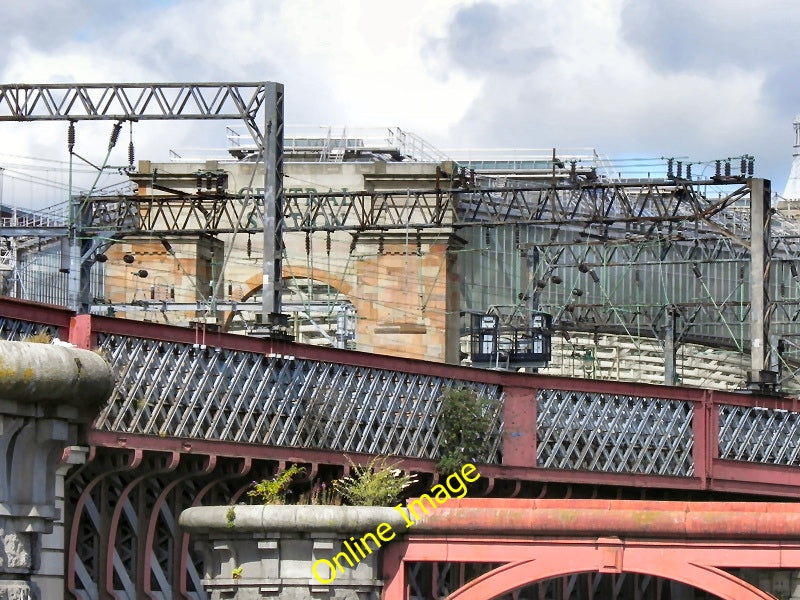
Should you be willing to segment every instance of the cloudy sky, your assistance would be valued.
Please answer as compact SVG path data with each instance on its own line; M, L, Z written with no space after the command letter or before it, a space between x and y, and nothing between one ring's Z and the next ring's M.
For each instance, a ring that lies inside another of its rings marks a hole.
M396 126L415 133L439 148L592 148L616 160L676 156L699 162L747 154L756 156L756 175L772 179L774 191L783 192L792 158L792 120L800 111L800 6L795 0L767 0L757 3L740 0L574 0L569 2L544 0L285 0L152 0L132 2L101 0L29 0L5 4L0 27L0 80L5 83L81 82L276 81L285 84L287 125ZM160 126L157 132L143 126L136 132L137 158L165 159L169 148L224 145L224 130ZM64 126L1 124L0 152L10 154L51 153L56 160L66 158ZM93 161L103 154L109 123L101 133L79 128L78 149ZM125 162L126 138L118 162ZM103 134L94 144L86 138Z

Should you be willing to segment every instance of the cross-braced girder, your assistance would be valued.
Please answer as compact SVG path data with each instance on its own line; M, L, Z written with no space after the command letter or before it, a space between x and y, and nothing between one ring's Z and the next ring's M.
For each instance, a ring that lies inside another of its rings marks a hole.
M129 121L166 120L241 120L247 127L257 145L263 144L263 133L256 118L264 103L268 88L277 85L270 82L226 83L131 83L109 84L0 84L0 121L51 121L106 120Z
M497 462L501 425L499 416L501 393L497 386L353 366L217 348L204 350L191 344L148 340L116 335L103 335L99 345L119 374L113 400L105 407L95 424L98 430L276 446L301 447L435 459L440 433L436 424L441 395L451 387L468 387L489 400L496 428L486 433L489 441L484 462Z

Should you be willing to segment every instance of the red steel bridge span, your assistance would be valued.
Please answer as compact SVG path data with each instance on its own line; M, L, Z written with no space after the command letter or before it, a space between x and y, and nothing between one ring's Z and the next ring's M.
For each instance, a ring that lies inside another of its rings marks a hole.
M304 463L311 478L339 475L348 466L347 455L357 461L379 454L402 457L405 468L421 473L420 487L428 490L435 480L438 402L444 389L471 388L494 404L496 425L488 434L492 446L480 466L482 487L478 494L489 497L731 499L796 500L800 495L800 407L797 399L694 389L497 372L132 321L76 314L61 308L4 299L0 301L0 338L17 339L43 331L105 354L118 376L114 395L86 433L87 461L69 471L65 488L65 534L68 592L78 598L203 598L200 558L193 555L188 538L177 528L177 515L190 505L237 503L252 481L266 477L288 463Z
M490 598L685 598L710 597L737 600L761 600L796 597L791 580L777 585L764 576L764 570L800 568L800 505L793 503L670 502L618 500L539 500L463 498L436 510L415 526L415 531L398 543L387 547L384 559L384 600L445 597L449 600L484 600ZM692 594L666 593L664 581L693 588ZM755 585L742 576L742 566L763 570ZM446 562L462 566L459 574L442 573L438 566ZM423 593L419 580L434 582ZM567 579L559 588L552 584L559 579ZM550 581L551 586L545 589L541 583ZM621 594L622 583L629 586Z

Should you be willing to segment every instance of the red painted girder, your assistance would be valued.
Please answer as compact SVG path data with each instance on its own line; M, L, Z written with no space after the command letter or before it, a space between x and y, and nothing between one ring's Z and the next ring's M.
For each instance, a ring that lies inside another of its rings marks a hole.
M440 533L459 536L473 535L546 536L590 537L609 536L682 539L797 540L800 536L800 504L759 502L704 502L609 500L539 500L479 498L450 499L442 506L429 509L429 513L412 526L414 535Z

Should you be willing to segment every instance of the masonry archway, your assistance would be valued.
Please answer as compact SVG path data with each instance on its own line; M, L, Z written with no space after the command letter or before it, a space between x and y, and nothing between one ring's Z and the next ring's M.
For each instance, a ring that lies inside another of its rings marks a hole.
M324 340L315 343L312 338L329 336L334 327L340 307L353 317L358 313L357 299L352 298L353 287L341 277L320 269L314 269L300 266L283 269L284 291L283 298L284 306L293 302L293 295L300 304L309 303L304 308L307 315L301 318L301 328L310 331L309 335L304 335L296 340L327 345ZM244 304L262 292L261 274L249 278L243 285L246 291L237 300ZM320 293L325 297L323 303L327 304L327 310L315 317L310 314L313 310L312 306ZM223 331L230 331L234 324L235 312L226 313L223 323ZM315 336L314 329L319 335Z

